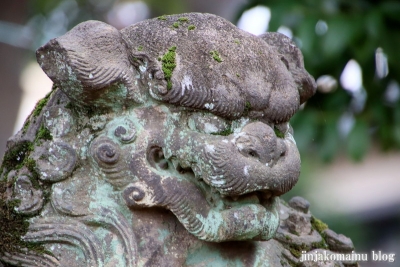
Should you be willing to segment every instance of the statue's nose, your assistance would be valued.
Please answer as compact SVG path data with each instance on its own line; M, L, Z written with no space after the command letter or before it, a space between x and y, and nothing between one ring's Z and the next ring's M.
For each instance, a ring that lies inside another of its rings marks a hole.
M243 128L241 132L236 139L235 143L240 153L247 157L251 157L257 159L261 162L267 164L272 162L278 158L286 153L286 146L283 140L277 137L273 129L268 125L261 122L252 122L247 125Z

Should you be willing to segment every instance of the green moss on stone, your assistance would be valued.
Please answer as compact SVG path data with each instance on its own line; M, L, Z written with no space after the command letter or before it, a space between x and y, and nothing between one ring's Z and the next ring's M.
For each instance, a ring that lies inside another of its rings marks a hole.
M27 167L31 174L29 177L30 181L31 181L32 185L35 189L39 189L40 188L39 179L39 174L36 167L36 162L35 160L31 158L27 158L24 165Z
M214 135L227 136L233 133L232 129L230 128L228 128L224 130L219 132L213 133L210 134Z
M285 137L284 133L283 133L278 129L274 127L274 131L277 137L280 138L284 138Z
M16 200L6 201L5 192L8 186L5 177L4 180L0 181L0 254L6 252L10 253L15 252L23 252L24 248L40 253L48 253L45 249L43 245L35 243L22 241L21 237L27 233L29 225L28 218L26 215L19 214L15 211L15 207L18 207L20 204L20 200Z
M210 52L210 54L213 58L215 60L220 63L222 62L222 60L218 52L219 51L214 50Z
M50 92L42 99L38 101L32 113L34 117L35 117L39 116L42 110L45 106L47 103L52 92L52 91Z
M168 52L164 54L161 60L162 62L162 69L164 73L165 80L167 81L167 90L171 90L172 88L172 81L171 83L172 74L176 66L176 61L175 63L176 55L176 46L172 46L174 47L169 48Z
M15 169L20 169L23 165L23 163L25 159L33 149L33 145L32 142L26 141L22 141L24 142L19 143L13 147L8 150L5 155L4 155L2 164L0 168L0 174L2 173L4 169L8 170L9 171Z
M30 117L29 117L25 120L22 131L24 135L26 133L29 127L30 123Z
M38 131L37 133L36 140L52 140L53 138L50 131L45 127L42 125Z
M306 244L302 243L301 245L293 244L288 244L284 245L291 253L291 254L297 258L300 258L302 254L303 251L308 252L315 249L327 249L328 247L324 239L323 238L320 242L312 243L311 246L307 246Z
M328 225L313 216L311 218L311 224L313 228L314 229L322 235L323 235L323 231L327 229L328 229Z
M74 107L72 102L68 102L65 106L66 110L67 109L73 110Z
M312 246L313 249L328 249L329 247L326 242L324 238L324 236L321 241L316 243L313 243Z
M36 118L39 115L45 105L46 105L47 101L46 99L41 99L37 104L33 112L33 114Z
M246 100L244 109L243 114L243 116L247 116L251 108L251 104L248 100L247 102Z
M325 236L322 232L327 229L328 229L328 225L324 223L320 220L312 216L311 218L311 222L313 229L317 231L321 235L322 239L320 242L316 242L311 244L311 246L308 246L304 244L298 245L289 243L284 245L291 253L291 254L297 258L300 258L302 251L306 251L306 252L310 251L314 249L325 249L329 248L325 240ZM288 237L284 237L289 241Z
M297 258L300 258L302 253L302 251L308 251L309 249L309 247L308 246L304 244L298 245L294 244L290 244L288 247L288 249L291 253L291 254Z
M77 116L80 117L82 113L83 114L89 118L96 114L96 110L99 114L101 109L97 107L97 108L93 106L78 106L76 105L72 102L68 102L65 106L65 108L70 110L72 112Z
M44 194L45 203L47 202L50 195L48 191L48 185L42 185L39 181L39 173L37 172L36 161L29 157L30 153L34 150L34 143L27 141L22 141L7 150L3 158L2 164L0 168L0 174L2 174L2 178L0 181L0 253L5 252L11 253L16 252L23 253L24 249L41 253L52 254L45 250L44 245L36 243L24 241L20 238L27 233L29 225L29 216L18 213L15 209L21 204L19 199L8 200L6 196L6 191L12 186L15 181L8 181L8 173L13 170L18 170L25 166L31 172L28 176L34 188L41 190ZM35 142L42 139L51 140L52 138L50 131L42 125L36 134ZM40 101L32 114L34 116L40 114L43 107L46 105L48 96Z
M160 16L156 19L161 20L167 20L167 15L163 15L161 16Z
M177 28L179 28L179 24L180 26L179 22L174 22L172 25L172 27Z
M142 51L143 50L143 46L140 45L137 49L138 51Z
M177 21L184 22L188 22L189 19L186 17L181 17L177 19L179 20Z
M189 25L188 28L188 30L192 30L196 29L196 26L194 25Z

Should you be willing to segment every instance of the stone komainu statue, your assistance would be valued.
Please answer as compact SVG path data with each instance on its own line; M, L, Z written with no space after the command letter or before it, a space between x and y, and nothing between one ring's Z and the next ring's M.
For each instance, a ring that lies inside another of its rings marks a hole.
M0 171L0 266L272 266L312 266L299 260L302 251L344 252L353 250L351 240L336 234L310 215L308 201L296 197L288 203L279 203L279 196L290 190L296 183L300 172L300 158L288 121L304 102L315 93L315 80L305 71L301 52L290 39L278 33L267 33L257 36L244 32L225 20L214 15L193 13L161 17L141 22L119 31L103 22L90 21L80 24L64 35L50 41L37 51L37 61L54 83L53 89L46 98L40 101L19 132L9 140ZM354 264L336 261L335 266Z

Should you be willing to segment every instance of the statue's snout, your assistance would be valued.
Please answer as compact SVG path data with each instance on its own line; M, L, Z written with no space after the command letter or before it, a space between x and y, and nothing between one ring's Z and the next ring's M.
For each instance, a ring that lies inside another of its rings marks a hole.
M286 133L284 138L277 137L274 130L268 125L261 122L252 122L243 127L240 132L229 135L228 138L213 144L205 146L205 156L212 167L207 169L203 176L205 182L213 187L223 195L232 196L237 196L247 194L253 192L267 192L273 195L281 195L289 191L297 182L300 171L300 157L296 146L290 139L289 133Z
M234 138L234 142L239 152L244 156L248 158L253 158L259 161L264 164L271 165L275 163L280 157L285 155L287 148L283 140L277 137L273 129L268 125L261 122L252 122L245 126L239 134L239 135L232 137Z

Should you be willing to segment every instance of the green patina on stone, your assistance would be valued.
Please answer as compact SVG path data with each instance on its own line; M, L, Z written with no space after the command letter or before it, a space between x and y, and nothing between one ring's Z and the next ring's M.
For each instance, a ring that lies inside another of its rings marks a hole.
M243 262L241 260L239 256L235 257L227 258L222 255L219 252L205 246L203 246L191 251L190 252L187 257L186 262L186 266L205 266L209 267L214 266L226 266L239 267L243 266Z
M176 46L171 46L173 47L169 48L168 52L164 54L161 60L162 62L162 69L164 73L164 77L167 82L167 89L170 90L172 89L172 81L171 83L172 74L176 66L176 60L175 62L176 56Z

